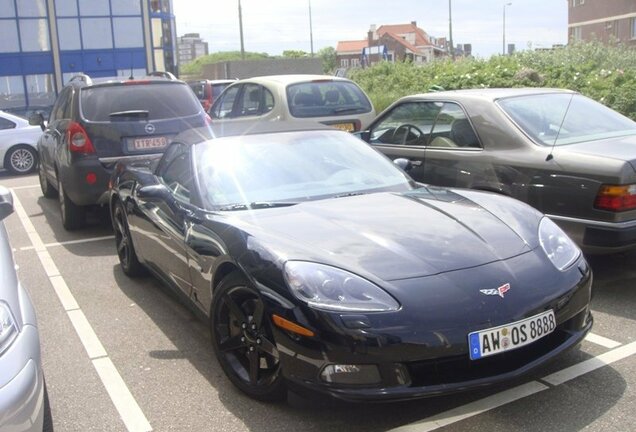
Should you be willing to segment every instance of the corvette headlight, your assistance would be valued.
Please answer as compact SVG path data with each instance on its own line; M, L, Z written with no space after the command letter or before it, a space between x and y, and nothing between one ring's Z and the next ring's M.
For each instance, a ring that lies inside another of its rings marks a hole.
M557 269L561 271L569 266L580 256L581 252L577 245L565 234L561 228L556 225L553 221L546 217L541 220L539 227L539 235L540 243L545 253L550 259Z
M329 266L315 263L299 261L288 261L284 267L284 277L292 293L299 299L316 308L334 311L361 312L393 311L399 309L399 303L385 291L371 282L349 272Z
M18 335L18 327L9 307L6 303L0 301L0 356L11 345Z

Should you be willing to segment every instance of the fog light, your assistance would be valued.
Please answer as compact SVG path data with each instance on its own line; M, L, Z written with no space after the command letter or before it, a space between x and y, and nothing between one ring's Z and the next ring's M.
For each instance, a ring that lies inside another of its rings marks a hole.
M341 384L360 385L379 384L381 381L379 371L376 365L348 365L332 364L326 366L322 371L320 376L323 381L330 383Z
M97 177L95 173L90 172L90 173L87 174L85 178L87 183L93 185L91 184L95 184L97 180Z

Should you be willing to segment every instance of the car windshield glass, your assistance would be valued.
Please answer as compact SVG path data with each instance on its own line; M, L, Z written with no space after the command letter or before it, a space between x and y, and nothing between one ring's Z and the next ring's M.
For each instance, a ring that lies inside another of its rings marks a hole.
M111 114L132 111L148 111L148 120L156 120L185 117L197 115L201 109L200 103L186 84L174 83L152 83L140 84L110 85L86 88L81 91L81 107L82 115L86 120L108 122L112 120Z
M196 146L195 153L199 181L204 199L212 209L247 209L253 203L277 203L271 206L263 205L258 208L276 207L285 202L296 202L380 191L403 191L413 189L414 183L389 160L358 139L344 132L330 131L305 131L218 138Z
M328 116L342 116L369 112L373 109L368 99L355 83L344 81L336 81L326 80L324 81L314 81L288 85L287 90L287 97L289 109L292 116L299 118L321 117Z
M564 145L628 135L636 134L636 123L628 118L597 102L578 94L554 93L501 99L498 103L503 109L528 136L538 143L550 146L555 145Z

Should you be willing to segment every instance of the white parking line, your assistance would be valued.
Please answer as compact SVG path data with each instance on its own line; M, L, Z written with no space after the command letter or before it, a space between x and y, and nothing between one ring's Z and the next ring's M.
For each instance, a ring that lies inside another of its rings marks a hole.
M13 190L19 190L33 188L37 188L41 186L38 184L32 184L34 185L29 185L19 186L11 188Z
M605 353L544 377L542 380L543 381L556 386L610 364L630 356L636 354L636 341L629 344L618 348Z
M106 236L98 237L83 239L74 240L59 242L48 243L43 245L45 248L61 246L86 243L107 240L112 240L116 237L112 236ZM26 251L31 250L37 248L34 246L26 246L20 248L20 251Z
M115 407L129 432L146 432L153 430L141 409L112 362L102 344L74 298L53 260L47 251L42 241L15 193L14 194L14 206L16 213L24 228L53 287L73 326Z
M621 345L621 343L590 332L586 337L585 340L604 347L610 349L616 348Z
M406 425L390 430L393 432L427 432L432 431L485 412L548 389L550 387L535 381L534 381L501 392L459 407L452 409L419 422Z
M545 383L555 386L559 385L600 368L636 354L636 342L630 343L574 365L545 377L538 381L533 381L526 384L503 391L487 397L433 416L414 423L402 426L391 430L391 432L429 432L499 407L550 388Z

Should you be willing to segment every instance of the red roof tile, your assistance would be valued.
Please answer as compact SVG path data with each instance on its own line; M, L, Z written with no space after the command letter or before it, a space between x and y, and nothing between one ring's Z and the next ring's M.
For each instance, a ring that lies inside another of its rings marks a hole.
M365 49L368 45L368 41L366 40L344 41L339 41L337 45L336 52L361 52L364 47Z

